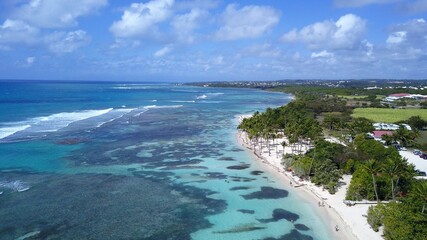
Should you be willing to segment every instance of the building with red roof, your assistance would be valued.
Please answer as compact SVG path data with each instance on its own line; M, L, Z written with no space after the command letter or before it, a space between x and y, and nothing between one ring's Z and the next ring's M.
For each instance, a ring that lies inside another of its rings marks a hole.
M381 130L377 130L372 132L374 138L379 139L381 139L383 135L391 135L389 136L393 135L393 131Z

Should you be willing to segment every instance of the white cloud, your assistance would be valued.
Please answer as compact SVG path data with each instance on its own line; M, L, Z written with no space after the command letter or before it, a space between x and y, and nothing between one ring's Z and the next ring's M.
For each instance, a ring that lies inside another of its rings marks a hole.
M188 13L180 15L175 16L171 24L174 29L175 35L177 35L177 40L181 42L185 42L190 43L194 42L194 35L193 31L199 28L199 24L203 19L204 17L208 15L207 11L195 8L196 9L193 9Z
M426 56L425 50L427 47L427 22L423 19L414 19L405 23L392 26L391 30L387 39L386 43L392 57L398 59L414 59L418 58L422 56Z
M366 56L371 57L373 53L374 45L366 40L365 40L363 41L362 42L362 48L364 48Z
M60 28L74 26L78 25L76 19L81 16L87 15L108 4L108 0L34 0L30 0L30 2L21 6L12 14L13 18L25 21L38 28Z
M298 61L301 59L301 54L299 52L295 52L294 54L293 52L292 58L293 60Z
M114 42L111 45L110 43L109 49L113 49L126 48L128 47L133 48L137 48L141 46L142 42L139 40L134 39L130 39L116 38Z
M397 1L399 0L334 0L334 5L338 7L362 7L367 5L378 4L383 4L392 3Z
M387 37L386 43L390 45L399 44L405 41L406 41L407 33L406 31L397 31L392 33L391 33L388 38Z
M324 48L335 49L349 49L353 48L359 44L365 31L366 21L355 15L351 14L347 14L339 18L336 22L328 21L319 22L306 26L300 30L294 29L283 35L282 40L285 42L301 42L307 44L309 48L316 49Z
M115 22L111 25L110 30L116 37L136 37L141 36L145 34L150 30L155 29L155 25L164 21L170 17L172 13L172 7L174 3L174 0L153 0L146 3L134 3L129 7L125 10L120 20Z
M414 19L405 23L392 26L391 31L386 41L387 45L398 46L411 46L417 48L425 48L427 45L427 22L422 18L420 19Z
M19 20L15 20L7 19L0 27L0 44L7 44L5 45L12 44L32 44L36 43L39 33L38 29L31 26L24 22Z
M29 65L31 65L35 62L36 58L34 57L27 57L26 59L26 63Z
M255 38L260 36L269 30L280 21L280 13L275 9L271 7L267 6L258 6L254 5L244 6L243 8L237 9L237 5L233 4L227 5L227 7L222 17L223 24L220 28L215 35L217 39L222 40L234 40L248 38Z
M213 64L218 65L222 65L226 62L224 62L224 57L221 55L214 57L212 61Z
M45 47L50 51L56 53L69 53L79 48L87 43L90 40L85 31L80 30L68 32L51 30L54 28L61 28L72 27L78 25L77 18L91 13L108 4L108 0L81 0L77 1L73 0L30 0L26 1L18 1L14 3L16 9L11 11L10 16L0 27L0 49L7 50L11 49L13 45L36 45Z
M66 32L55 32L45 37L45 42L47 46L50 51L57 54L70 53L82 47L87 44L90 40L85 31L81 30Z
M173 47L169 45L167 46L166 46L162 48L154 53L154 57L159 58L160 58L166 55L171 52L173 48L171 48Z
M311 54L311 58L329 58L334 57L334 54L325 50L324 50L320 52L314 52Z
M299 35L297 29L293 28L295 29L293 29L287 33L286 33L282 36L282 40L286 42L297 42L299 38ZM316 24L313 25L313 29L314 31L312 32L316 31L316 26L315 26Z

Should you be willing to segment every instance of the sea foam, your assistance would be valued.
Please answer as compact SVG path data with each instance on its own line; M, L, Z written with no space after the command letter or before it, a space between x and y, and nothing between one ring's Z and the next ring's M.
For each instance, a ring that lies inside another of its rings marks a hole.
M66 112L54 114L44 117L38 117L34 118L35 122L29 130L36 132L53 132L65 127L74 122L102 115L107 113L113 110L113 108L107 108L109 109L97 110L87 110L76 112Z
M40 132L54 132L58 130L66 127L74 122L79 121L98 116L105 114L113 110L113 108L107 108L109 109L95 110L86 110L75 112L67 112L57 113L47 116L37 117L29 119L24 121L12 123L5 123L5 127L0 128L0 139L5 138L19 132L23 131L35 133Z
M30 186L23 182L19 180L14 180L16 181L0 181L0 188L5 188L13 190L13 191L22 192L27 190L30 189Z
M103 115L106 117L99 119L100 121L96 126L96 127L100 127L107 123L111 122L122 117L127 114L133 111L137 110L137 108L123 108L119 109L115 109ZM105 119L107 120L104 120Z
M169 108L179 108L184 106L182 105L169 105L159 106L155 105L152 105L144 107L146 109L154 109Z
M208 96L204 94L203 95L197 96L196 99L206 99Z
M27 124L26 125L12 126L8 127L4 127L0 128L0 139L2 139L9 136L14 134L15 133L26 129L32 126Z
M197 101L193 100L187 100L189 101L183 100L173 100L169 102L180 103L194 103Z

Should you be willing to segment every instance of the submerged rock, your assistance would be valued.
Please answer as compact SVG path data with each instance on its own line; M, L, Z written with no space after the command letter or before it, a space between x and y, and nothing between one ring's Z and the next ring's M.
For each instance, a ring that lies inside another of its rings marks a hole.
M247 200L254 199L275 199L284 198L288 196L288 191L281 189L274 188L270 187L261 187L261 191L254 192L249 194L243 195L241 196Z
M227 169L236 170L241 170L246 169L250 167L250 164L242 164L240 165L228 166Z
M308 231L310 228L303 224L295 224L294 226L297 230L304 231Z
M299 219L299 215L296 214L286 210L282 209L275 209L273 212L273 219L276 221L283 219L286 219L288 221L294 222Z
M238 209L240 210L236 210L238 211L245 214L253 214L256 212L254 210L242 209Z
M296 229L292 229L290 233L284 235L278 238L266 238L262 240L313 240L314 238L308 235L303 234L296 230Z
M63 139L56 142L56 144L63 145L73 145L82 143L88 140L80 138L65 138L67 139Z
M242 190L246 190L250 189L250 187L242 186L236 186L238 187L233 187L229 189L232 191Z
M254 224L247 224L243 225L237 226L231 229L222 231L217 231L213 233L223 234L232 233L237 233L253 231L262 229L266 229L266 227L261 227L257 226Z
M260 175L265 172L257 170L256 170L255 171L251 171L251 175Z
M231 177L232 181L237 182L250 182L256 180L255 178L239 177L233 176Z
M284 209L274 209L273 211L272 218L268 219L258 219L261 223L265 223L276 222L282 219L284 219L291 222L294 222L299 219L299 215L296 214L291 212Z
M228 177L228 176L220 172L206 172L205 174L207 178L212 179L227 179Z
M31 182L33 187L24 194L10 194L6 197L1 196L0 220L0 239L16 239L20 237L31 239L172 239L191 239L191 233L201 229L210 227L211 223L206 220L206 215L217 214L225 209L226 201L206 197L216 192L178 184L172 184L168 181L156 181L148 180L140 176L147 173L136 171L142 175L134 177L109 174L77 174L73 175L51 174L5 174L8 179L22 178L22 182ZM152 179L159 178L154 174L162 174L153 172Z
M217 160L224 161L234 161L236 160L232 157L221 157Z

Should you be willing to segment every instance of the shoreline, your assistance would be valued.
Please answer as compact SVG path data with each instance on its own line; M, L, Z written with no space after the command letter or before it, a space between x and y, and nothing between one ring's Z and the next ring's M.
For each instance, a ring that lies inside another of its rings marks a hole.
M245 141L245 133L238 130L235 134L235 141L241 146L251 155L258 165L271 174L275 175L281 182L281 184L293 189L293 193L311 205L318 215L324 219L331 237L335 239L362 240L362 239L379 240L383 239L380 232L374 232L368 224L365 217L368 209L370 205L366 204L359 204L350 207L344 204L345 194L351 179L351 175L343 175L344 180L341 183L343 184L333 196L319 187L308 181L300 181L289 172L287 172L281 164L281 156L286 149L281 149L280 158L273 153L269 155L264 146L259 153L254 152L251 145ZM248 116L238 116L236 121L240 122L242 118ZM334 230L337 225L340 231Z

